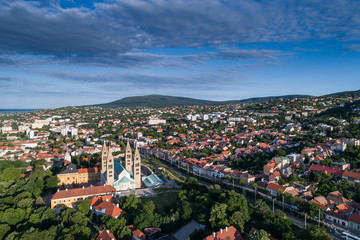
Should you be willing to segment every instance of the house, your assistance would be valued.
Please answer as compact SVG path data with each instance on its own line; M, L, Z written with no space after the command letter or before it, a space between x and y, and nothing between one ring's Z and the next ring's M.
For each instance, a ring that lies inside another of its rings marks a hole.
M116 240L116 239L113 234L108 231L110 230L107 230L106 228L102 230L99 235L96 239L97 240Z
M204 240L243 240L243 239L240 233L235 227L231 226L229 227L224 228L226 229L220 229L220 231L216 232L212 232L214 233L210 235L203 239Z
M159 228L144 228L144 232L146 236L147 239L150 240L154 240L160 237L161 231L161 229Z
M277 196L278 191L280 191L280 190L284 192L286 189L286 188L276 183L269 183L266 188L272 196Z
M333 168L335 168L341 170L350 170L350 163L340 162L333 162L329 164L331 165L330 166Z
M326 211L324 214L326 220L335 224L341 225L347 227L348 225L348 218L349 218L346 214L339 211Z
M349 228L352 229L359 231L360 231L360 213L352 213L349 218Z
M141 231L137 229L137 230L132 231L132 239L135 240L144 240L146 239L146 235Z
M336 206L339 205L349 202L349 200L344 197L343 196L339 191L335 191L330 193L329 193L326 198L328 201L329 202L333 202Z
M93 197L97 196L110 195L116 192L115 188L109 185L105 185L107 186L94 186L79 188L72 189L58 190L51 199L51 208L61 208L62 206L71 207L78 206L76 205L84 200L84 199Z
M291 187L287 187L284 191L284 193L291 194L293 196L298 196L299 194L299 190L297 188Z
M342 176L343 176L344 180L350 181L352 182L359 183L360 181L360 172L354 171L345 171Z
M126 212L121 209L120 209L118 204L116 205L111 202L107 201L103 201L94 207L91 207L97 215L106 215L114 218L118 218L123 214Z
M72 163L69 163L69 164L63 167L60 173L57 174L59 181L58 185L64 185L79 184L83 183L96 182L100 181L100 168L95 167L91 168L77 169L76 165Z
M265 165L264 165L263 169L263 173L267 175L268 175L274 171L277 165L274 161L269 161L271 162L267 164Z
M255 176L251 175L248 173L244 173L239 177L242 179L244 179L245 183L245 184L249 185L255 182Z

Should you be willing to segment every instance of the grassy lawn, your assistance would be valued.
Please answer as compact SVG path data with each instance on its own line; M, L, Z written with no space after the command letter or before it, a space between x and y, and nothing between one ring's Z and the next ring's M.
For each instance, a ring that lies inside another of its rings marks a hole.
M151 198L147 198L143 199L144 202L152 200L153 201L155 205L157 210L163 214L164 214L168 213L171 208L175 206L177 202L177 198L178 192L165 192L157 194L157 197Z

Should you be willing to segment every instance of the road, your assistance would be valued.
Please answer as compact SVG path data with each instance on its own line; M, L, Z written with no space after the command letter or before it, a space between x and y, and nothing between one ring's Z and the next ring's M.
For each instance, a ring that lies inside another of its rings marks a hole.
M201 184L208 186L213 185L200 179L199 177L204 178L210 181L215 182L219 182L219 184L224 184L234 188L235 189L241 189L243 193L245 191L252 192L255 196L255 191L257 191L256 194L261 197L270 201L273 201L275 208L286 208L292 211L294 211L291 205L282 202L277 200L266 194L258 191L249 187L228 182L224 180L216 179L205 176L197 174L191 171L188 171L188 174L183 172L188 170L180 167L174 166L163 160L159 158L162 167L170 169L183 176L187 178L193 176L198 177L198 181ZM346 229L330 224L326 222L322 221L322 223L328 228L328 233L333 239L337 240L341 240L341 232L346 231ZM295 225L301 228L305 228L305 219L300 219L296 217L291 214L285 212L287 216L293 223ZM317 220L308 216L307 217L308 221L311 219L315 221ZM146 159L152 163L151 159L146 158L143 156ZM308 222L307 226L314 224ZM180 171L178 168L179 168L185 171ZM302 212L297 212L300 213Z

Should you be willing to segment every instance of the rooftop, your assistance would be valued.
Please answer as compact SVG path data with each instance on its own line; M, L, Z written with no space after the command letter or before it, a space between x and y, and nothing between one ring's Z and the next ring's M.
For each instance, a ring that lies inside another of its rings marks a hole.
M109 185L105 185L107 186L92 186L85 188L78 188L66 190L62 190L55 193L51 200L61 199L66 198L84 196L89 196L96 195L107 194L112 192L116 192L115 188Z

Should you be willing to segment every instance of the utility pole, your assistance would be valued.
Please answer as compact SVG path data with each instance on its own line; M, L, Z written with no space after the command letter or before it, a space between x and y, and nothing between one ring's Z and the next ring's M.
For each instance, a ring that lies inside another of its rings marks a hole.
M306 228L306 212L305 214L305 230Z
M284 212L284 194L282 197L282 209Z
M320 227L320 207L319 209L319 221L318 222Z
M273 213L274 211L274 205L275 199L273 199Z
M233 181L232 187L234 190L234 178Z
M256 202L256 197L257 189L255 186L255 200Z

